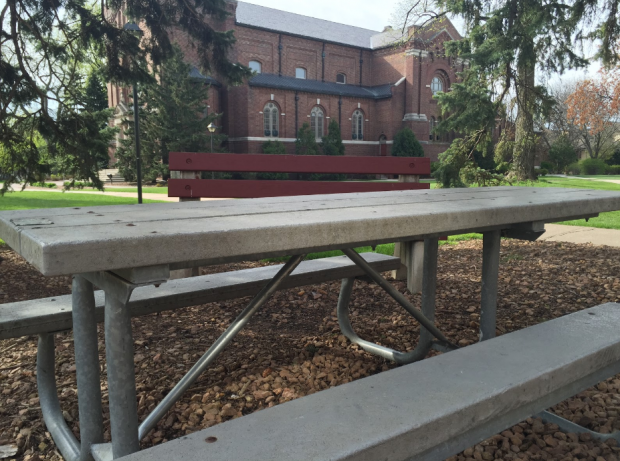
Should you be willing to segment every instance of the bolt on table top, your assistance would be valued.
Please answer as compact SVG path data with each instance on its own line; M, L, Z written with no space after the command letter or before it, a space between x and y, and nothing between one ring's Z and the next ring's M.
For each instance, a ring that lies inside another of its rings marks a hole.
M448 235L534 222L554 222L593 216L602 212L620 210L620 193L608 191L548 188L495 187L487 188L342 194L201 202L10 211L0 212L0 237L43 274L50 276L164 265L174 269L193 261L205 265L334 249L423 238L427 236Z

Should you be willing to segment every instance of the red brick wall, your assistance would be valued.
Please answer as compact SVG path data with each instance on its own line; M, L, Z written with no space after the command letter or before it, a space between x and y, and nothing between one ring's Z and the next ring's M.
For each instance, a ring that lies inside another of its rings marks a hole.
M424 121L403 121L405 114L421 114L438 118L440 114L437 104L432 98L431 89L427 87L435 75L440 74L446 77L446 89L456 81L456 67L454 62L442 56L443 42L460 36L448 20L416 31L413 40L405 46L362 51L361 79L364 86L394 84L404 77L405 81L397 87L393 87L391 99L378 100L342 97L341 128L343 140L352 141L352 114L359 107L365 115L364 143L346 143L347 155L379 155L380 147L378 141L383 137L391 141L396 133L405 126L412 128L424 146L426 155L436 160L438 154L446 149L448 144L429 140L429 123ZM252 59L261 62L263 73L278 74L280 68L284 76L295 76L295 68L300 67L307 69L307 78L320 81L324 75L325 81L335 82L337 73L345 73L348 84L360 85L360 49L236 25L234 16L221 23L212 24L218 30L234 30L237 41L229 56L231 60L247 65ZM224 79L214 73L214 77L225 86L221 89L211 88L208 113L223 112L222 132L230 138L228 147L231 152L261 152L266 138L259 140L245 138L264 138L262 110L271 101L279 107L279 138L286 141L295 138L295 92L248 86L228 86ZM339 120L339 96L299 93L297 128L310 121L310 111L317 105L323 108L325 115L325 133L330 120ZM186 34L172 30L172 38L182 49L189 62L198 63L197 53ZM120 89L109 87L110 106L118 105ZM288 153L294 153L294 142L285 142ZM236 3L228 3L233 14ZM281 40L282 48L281 59L278 49ZM419 56L420 48L425 52Z

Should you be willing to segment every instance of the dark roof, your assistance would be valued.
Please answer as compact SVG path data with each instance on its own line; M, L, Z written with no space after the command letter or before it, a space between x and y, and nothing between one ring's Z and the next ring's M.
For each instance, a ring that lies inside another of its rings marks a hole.
M392 97L391 88L395 85L389 84L372 87L357 86L349 84L340 84L333 82L323 82L316 80L299 79L297 78L263 73L255 76L249 81L249 85L252 86L304 92L331 95L341 95L347 97L354 97L368 99L383 99Z
M274 9L239 1L237 6L236 17L237 24L250 26L268 30L283 32L288 34L312 38L324 41L349 45L355 47L372 49L372 37L381 34L381 32L333 22Z
M222 84L212 77L210 76L205 76L199 71L197 67L193 66L192 67L189 73L189 77L199 81L204 81L204 83L218 87L222 87Z

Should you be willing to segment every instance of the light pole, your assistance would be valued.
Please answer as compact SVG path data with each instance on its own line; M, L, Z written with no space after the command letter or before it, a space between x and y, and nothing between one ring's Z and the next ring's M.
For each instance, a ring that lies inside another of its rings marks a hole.
M211 122L208 126L207 128L211 134L211 153L213 153L213 135L217 127L215 126L213 122ZM214 172L212 172L212 179L214 179Z
M142 177L141 170L141 154L140 143L139 120L138 87L137 89L138 84L134 80L133 87L133 101L134 123L135 146L136 156L136 171L137 179L138 201L139 205L143 203L142 194L142 186L141 181ZM142 31L136 23L126 23L123 28L124 30L132 32L138 35L142 35Z

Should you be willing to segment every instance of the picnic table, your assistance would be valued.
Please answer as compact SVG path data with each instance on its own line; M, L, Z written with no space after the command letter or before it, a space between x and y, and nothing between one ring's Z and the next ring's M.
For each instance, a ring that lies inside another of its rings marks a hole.
M353 277L344 278L338 309L342 331L368 351L403 364L423 358L433 346L445 352L456 348L434 324L438 237L480 231L484 236L481 303L481 340L494 338L500 244L501 236L534 240L544 232L544 223L593 217L602 212L620 210L620 193L570 189L497 187L493 188L382 192L142 205L0 212L0 238L46 276L73 275L73 323L76 358L82 459L88 459L92 444L97 459L104 459L102 416L94 285L105 291L105 330L112 444L106 448L111 459L137 452L141 440L268 299L311 252L342 249L349 258L422 324L420 341L415 350L405 354L359 339L348 322L347 308ZM131 316L127 307L133 291L142 286L158 286L169 280L171 270L283 256L291 257L198 362L140 425L137 414ZM413 240L425 240L424 277L421 312L351 248ZM68 428L56 408L55 386L44 376L37 377L46 423L60 449L80 456Z

